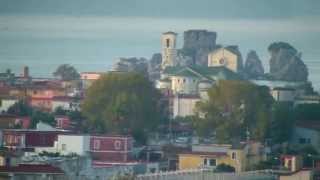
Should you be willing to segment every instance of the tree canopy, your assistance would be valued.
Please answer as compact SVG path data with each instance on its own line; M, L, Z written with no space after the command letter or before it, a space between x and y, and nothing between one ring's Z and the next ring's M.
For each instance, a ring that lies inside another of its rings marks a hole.
M273 101L273 99L269 92L269 88L262 86L258 86L246 81L229 81L223 80L218 82L215 86L208 90L209 99L207 101L203 101L197 104L197 108L201 118L194 119L194 125L199 136L205 136L215 134L216 138L219 142L229 142L234 139L245 138L247 135L247 130L249 131L251 139L261 140L267 135L267 131L270 126L271 108Z
M71 80L76 80L80 78L80 75L74 67L68 64L63 64L59 66L53 74L55 77L59 77L60 79L68 81Z
M108 73L92 84L86 93L82 108L84 114L88 119L88 124L92 131L100 132L119 133L126 133L131 132L135 135L138 135L142 133L146 130L150 129L156 126L160 118L158 105L160 94L148 79L142 75L137 73Z

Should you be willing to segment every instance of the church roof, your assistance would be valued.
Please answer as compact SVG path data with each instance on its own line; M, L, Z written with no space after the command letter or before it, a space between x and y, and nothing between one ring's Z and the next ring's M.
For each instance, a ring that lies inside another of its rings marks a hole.
M215 67L195 66L176 66L172 67L166 67L166 68L163 73L166 74L173 76L179 76L192 77L207 80L216 80L220 79L233 80L239 80L241 79L240 75L239 75L228 69L222 66Z
M241 54L238 48L238 46L234 46L233 45L229 46L223 47L213 50L212 52L209 53L215 53L221 50L225 50L229 51L234 54L238 56L242 55Z
M165 32L162 34L172 34L176 35L178 34L172 31L167 31L169 32Z

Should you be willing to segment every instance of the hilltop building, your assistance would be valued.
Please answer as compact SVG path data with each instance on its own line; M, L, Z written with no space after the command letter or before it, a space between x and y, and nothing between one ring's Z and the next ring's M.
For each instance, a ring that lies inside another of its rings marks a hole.
M239 51L237 46L226 46L228 47L223 47L215 50L208 54L208 66L210 67L214 67L223 66L236 73L237 73L241 72L242 68L242 59L240 51Z

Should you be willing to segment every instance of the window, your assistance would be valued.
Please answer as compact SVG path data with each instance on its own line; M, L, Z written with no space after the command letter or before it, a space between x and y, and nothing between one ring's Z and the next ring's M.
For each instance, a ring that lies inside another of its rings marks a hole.
M216 166L216 159L210 159L209 162L209 166Z
M236 153L234 152L232 152L232 159L235 160L236 158Z
M100 149L100 140L94 140L93 147L95 149Z
M170 46L170 39L166 39L166 47L169 48Z
M305 144L306 143L306 139L304 138L300 138L299 141L300 144Z
M62 144L62 150L65 151L66 149L66 144Z
M187 82L186 81L185 77L183 80L183 83Z
M216 166L217 164L216 159L212 159L206 158L203 160L203 165L206 166Z
M207 165L207 159L205 157L203 164L206 165Z
M120 150L121 148L121 141L117 140L114 142L114 146L115 150Z

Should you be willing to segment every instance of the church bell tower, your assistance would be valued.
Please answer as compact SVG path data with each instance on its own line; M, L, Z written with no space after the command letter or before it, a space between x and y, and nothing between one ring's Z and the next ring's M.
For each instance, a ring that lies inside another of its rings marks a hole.
M161 38L162 50L162 61L161 66L162 70L169 66L176 66L177 64L177 57L176 40L177 34L173 32L167 32L163 33Z

